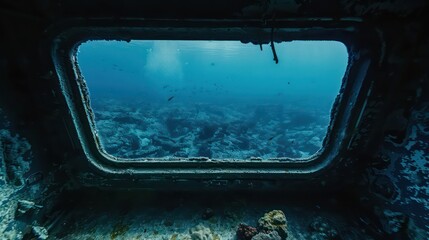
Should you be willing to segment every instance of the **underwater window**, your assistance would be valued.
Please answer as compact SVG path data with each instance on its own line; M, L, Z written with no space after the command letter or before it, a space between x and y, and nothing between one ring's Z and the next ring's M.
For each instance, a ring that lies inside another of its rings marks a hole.
M132 159L147 158L174 159L178 158L205 157L215 159L247 159L252 158L271 159L288 158L297 159L308 158L321 149L330 123L331 109L342 85L342 81L348 64L348 53L344 44L337 41L297 41L276 43L277 65L273 59L273 53L268 45L245 44L239 41L158 40L109 41L98 40L83 42L78 48L77 61L88 91L95 124L95 132L99 139L101 151L118 158Z

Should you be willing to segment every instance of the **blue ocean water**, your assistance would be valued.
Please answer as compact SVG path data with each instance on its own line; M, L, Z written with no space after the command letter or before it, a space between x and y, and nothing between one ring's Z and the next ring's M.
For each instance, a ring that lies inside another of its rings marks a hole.
M348 61L347 49L342 43L334 41L295 41L276 44L276 50L279 60L278 65L274 62L270 45L262 45L244 44L238 41L146 41L87 41L79 47L78 62L90 92L91 104L95 114L97 128L105 151L116 156L126 158L153 157L164 158L204 156L214 158L238 158L261 157L265 159L282 157L303 158L313 154L321 147L329 122L330 109L339 91Z

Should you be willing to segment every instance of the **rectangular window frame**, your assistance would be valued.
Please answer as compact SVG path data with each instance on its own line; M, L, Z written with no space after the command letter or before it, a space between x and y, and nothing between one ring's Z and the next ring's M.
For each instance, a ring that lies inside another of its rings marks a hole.
M365 47L365 40L358 36L363 32L360 21L352 20L335 21L328 19L305 20L293 19L277 20L273 22L225 20L220 21L202 20L195 21L143 20L134 19L118 21L112 24L109 20L98 19L85 21L79 20L71 21L60 27L58 32L53 34L52 56L61 89L77 132L78 137L87 160L96 171L104 175L128 178L142 177L147 178L200 179L270 179L307 178L318 174L322 174L339 161L341 153L346 152L357 131L353 129L358 126L369 86L366 76L371 63L371 51ZM331 110L331 120L321 150L308 158L299 160L287 158L264 160L259 159L217 160L202 158L190 158L165 161L158 159L120 159L101 151L99 138L95 129L95 123L86 86L78 67L76 53L80 43L89 40L119 40L130 41L131 39L148 40L239 40L256 44L296 40L333 40L343 42L348 49L349 60L340 91Z

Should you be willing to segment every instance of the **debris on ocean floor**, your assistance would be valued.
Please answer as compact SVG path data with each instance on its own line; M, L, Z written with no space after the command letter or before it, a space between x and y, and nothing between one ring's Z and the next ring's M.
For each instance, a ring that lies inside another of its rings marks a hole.
M93 101L96 127L104 150L113 156L125 158L139 158L144 157L170 159L192 157L205 157L217 159L249 159L253 157L259 157L263 159L282 158L306 158L317 152L321 148L330 118L328 112L317 109L303 110L296 106L279 104L254 105L244 104L217 105L213 104L198 104L190 105L182 103L158 104L132 103L113 99Z

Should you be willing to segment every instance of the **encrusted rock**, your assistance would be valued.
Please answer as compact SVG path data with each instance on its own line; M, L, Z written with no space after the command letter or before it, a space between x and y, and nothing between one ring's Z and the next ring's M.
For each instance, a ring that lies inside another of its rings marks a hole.
M32 234L34 235L35 239L42 240L48 239L49 235L48 237L48 231L43 227L37 226L33 226L32 229Z
M36 205L34 202L25 200L19 200L17 204L17 207L15 215L16 216L18 217L23 215L35 209L39 209L43 207L42 206Z
M237 233L237 240L251 240L253 236L255 236L257 233L257 229L251 226L247 225L243 223L240 223L237 230L236 235Z
M28 172L30 168L31 156L31 146L26 139L22 138L18 135L14 134L10 131L6 129L0 129L0 164L2 169L0 169L0 176L1 182L7 183L13 185L17 187L21 187L25 182L24 176L26 172Z
M286 239L288 235L287 228L287 223L285 215L281 210L274 210L272 211L264 214L264 216L259 219L258 222L258 227L262 232L269 233L273 231L276 231L281 238L281 240L285 240Z
M215 240L219 239L217 236L212 233L211 229L200 224L195 227L190 229L190 235L192 240Z
M282 239L278 233L277 231L273 231L269 233L259 233L252 238L251 240L280 240Z

